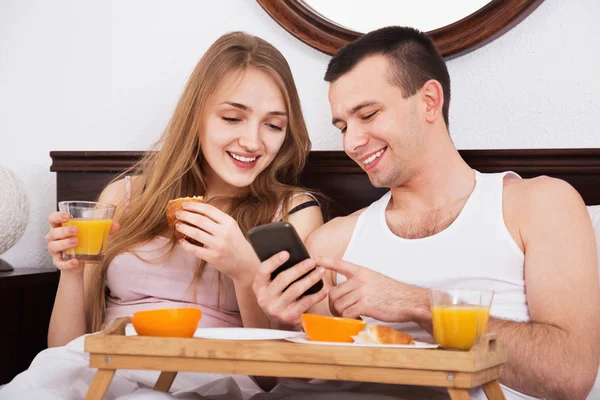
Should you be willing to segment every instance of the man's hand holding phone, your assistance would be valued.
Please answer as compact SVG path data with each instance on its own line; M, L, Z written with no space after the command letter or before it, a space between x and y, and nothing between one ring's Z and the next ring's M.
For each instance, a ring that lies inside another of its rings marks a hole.
M321 267L316 267L314 260L309 258L281 272L271 281L271 274L290 258L288 251L282 251L262 262L254 282L253 287L258 303L269 319L273 328L284 329L301 330L301 315L315 305L325 299L327 292L324 287L315 293L302 296L309 289L321 281L325 274L325 269Z

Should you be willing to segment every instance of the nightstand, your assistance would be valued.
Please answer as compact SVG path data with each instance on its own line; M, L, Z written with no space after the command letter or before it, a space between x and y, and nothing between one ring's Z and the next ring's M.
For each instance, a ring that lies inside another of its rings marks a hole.
M18 374L28 368L32 360L39 352L47 347L47 332L60 274L54 266L50 268L20 268L10 272L0 272L0 385L11 381Z

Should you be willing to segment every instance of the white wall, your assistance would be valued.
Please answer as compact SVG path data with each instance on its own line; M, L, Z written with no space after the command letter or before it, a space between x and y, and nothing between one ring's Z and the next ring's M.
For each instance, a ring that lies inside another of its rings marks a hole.
M188 75L203 52L221 34L233 30L244 30L262 37L280 49L288 59L295 76L315 150L341 149L341 137L329 123L331 117L326 95L327 86L322 79L329 57L307 46L283 30L252 0L176 0L1 0L0 5L0 163L12 169L23 181L31 200L31 221L23 238L2 257L16 267L35 267L50 265L43 238L47 230L46 215L55 208L55 175L49 171L51 150L143 150L156 140L164 127ZM600 147L600 136L597 125L600 108L600 59L597 42L600 38L600 3L596 0L548 0L518 26L487 46L448 63L452 79L451 131L458 148L511 148Z

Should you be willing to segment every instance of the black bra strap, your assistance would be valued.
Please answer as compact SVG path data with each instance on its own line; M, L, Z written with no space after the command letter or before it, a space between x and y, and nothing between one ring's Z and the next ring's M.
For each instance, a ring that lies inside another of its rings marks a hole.
M315 200L309 200L309 201L302 203L298 205L291 210L289 211L288 215L290 215L306 208L314 206L319 206L319 203Z

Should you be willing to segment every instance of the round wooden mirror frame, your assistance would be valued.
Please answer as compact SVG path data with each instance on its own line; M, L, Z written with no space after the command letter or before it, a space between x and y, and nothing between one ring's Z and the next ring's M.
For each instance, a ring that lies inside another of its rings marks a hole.
M541 4L544 0L493 0L487 5L468 16L454 23L432 31L427 32L432 38L438 49L445 59L450 59L470 52L490 42L508 31L531 13ZM280 25L293 35L312 47L327 54L332 55L346 44L362 36L362 34L336 25L317 14L299 0L257 0L264 10Z

